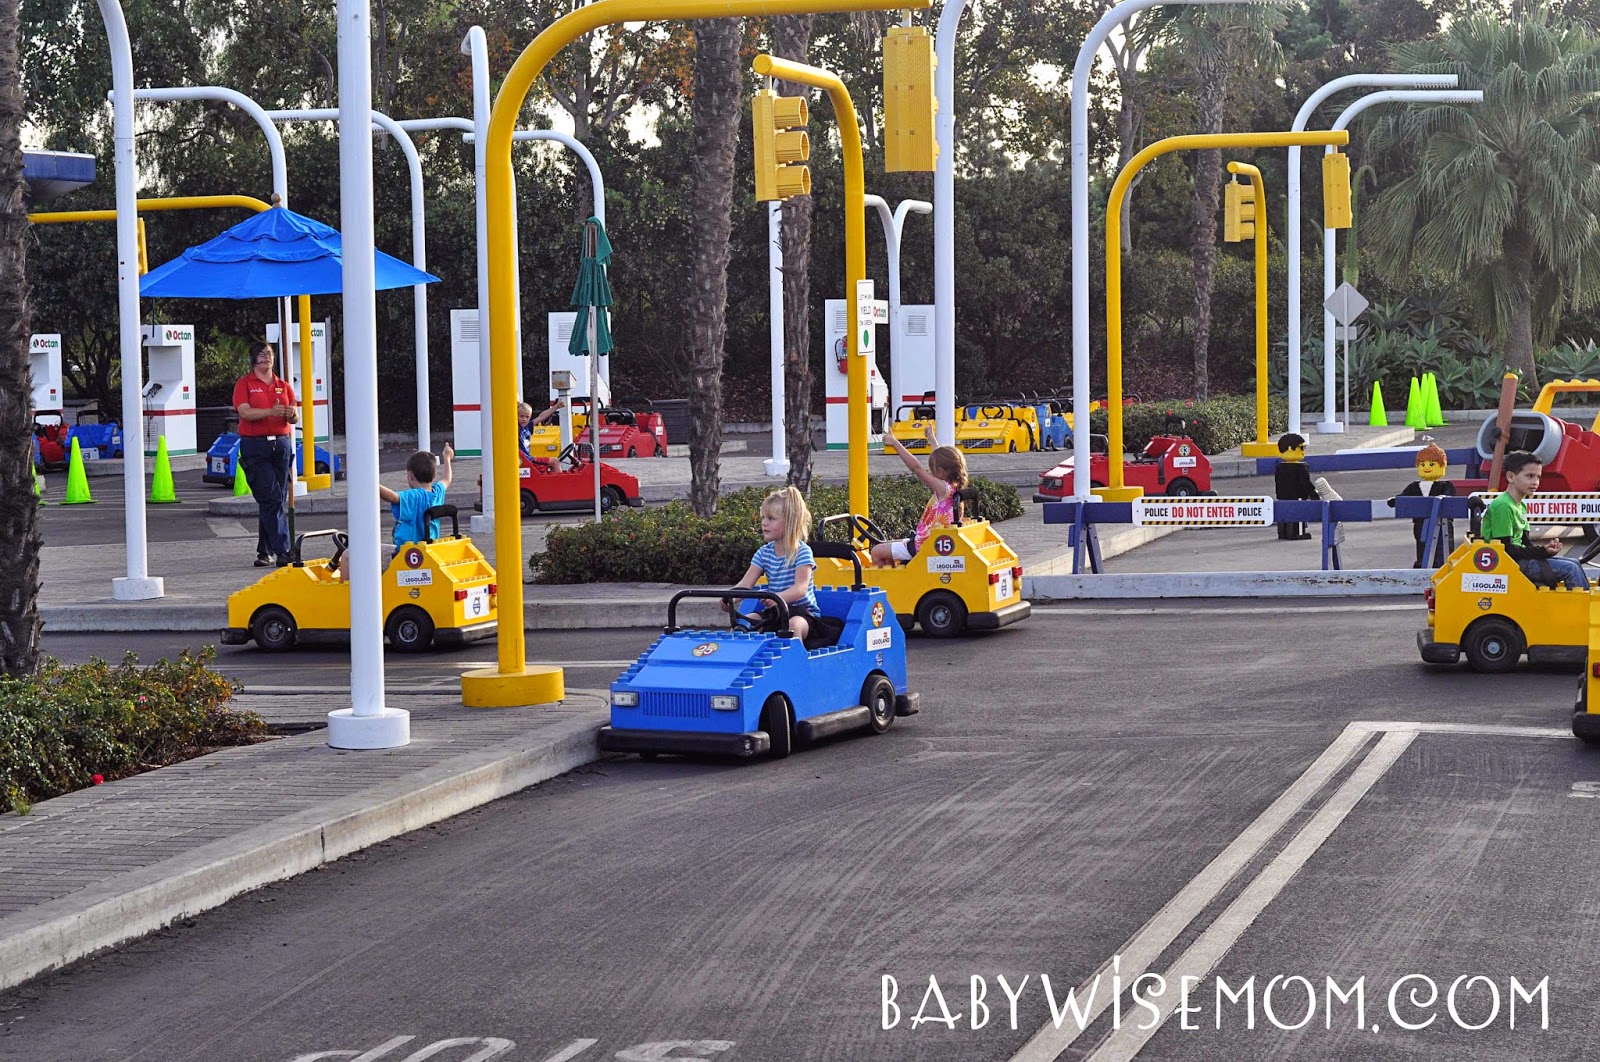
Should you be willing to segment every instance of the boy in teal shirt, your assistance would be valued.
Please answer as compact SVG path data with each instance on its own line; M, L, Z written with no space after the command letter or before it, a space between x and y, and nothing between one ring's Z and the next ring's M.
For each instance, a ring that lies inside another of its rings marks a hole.
M426 510L443 503L452 478L453 448L447 443L443 450L442 473L433 455L426 451L416 451L406 461L408 489L399 492L380 484L379 493L382 500L390 503L395 521L392 540L394 547L439 537L438 520L425 520ZM387 553L386 560L394 554L391 548Z
M1503 467L1507 478L1507 489L1493 499L1485 509L1480 524L1480 535L1486 540L1500 540L1506 545L1508 554L1528 577L1537 583L1548 582L1546 572L1552 569L1563 585L1573 589L1588 589L1589 581L1581 565L1570 559L1556 556L1564 546L1557 537L1534 543L1528 541L1530 527L1526 510L1526 498L1538 491L1542 477L1542 463L1534 454L1524 451L1514 451L1505 455Z

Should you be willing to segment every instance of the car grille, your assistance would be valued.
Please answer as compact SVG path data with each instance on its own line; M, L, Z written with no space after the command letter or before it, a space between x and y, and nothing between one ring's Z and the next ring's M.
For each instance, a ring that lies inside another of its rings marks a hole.
M641 707L643 716L659 718L698 719L711 718L710 696L702 694L647 692L641 695Z

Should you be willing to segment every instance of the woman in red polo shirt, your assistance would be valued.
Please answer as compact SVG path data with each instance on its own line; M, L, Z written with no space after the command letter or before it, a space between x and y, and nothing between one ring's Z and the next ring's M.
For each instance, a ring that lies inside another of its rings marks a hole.
M291 471L290 427L297 422L296 395L290 383L274 373L275 348L265 341L254 348L251 359L252 371L236 381L232 403L239 415L240 463L258 507L259 534L256 567L289 564L291 546L288 533L287 508Z

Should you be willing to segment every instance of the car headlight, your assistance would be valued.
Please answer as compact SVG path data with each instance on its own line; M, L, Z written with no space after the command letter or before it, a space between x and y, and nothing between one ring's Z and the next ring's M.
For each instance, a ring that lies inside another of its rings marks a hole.
M714 710L729 711L737 711L740 706L740 697L733 695L713 695L711 699L711 706Z
M633 691L613 690L611 694L611 703L613 707L637 707L640 702L639 692Z

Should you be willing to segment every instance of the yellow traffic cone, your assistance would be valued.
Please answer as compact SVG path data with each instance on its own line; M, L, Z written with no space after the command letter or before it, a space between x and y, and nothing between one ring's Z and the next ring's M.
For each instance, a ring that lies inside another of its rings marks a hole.
M1405 426L1417 429L1425 429L1425 416L1422 410L1423 404L1420 381L1414 375L1411 379L1405 422Z
M1369 415L1369 426L1387 426L1388 422L1380 385L1376 380L1373 384L1373 392Z
M233 488L233 497L251 496L251 491L242 468L242 461L236 451L234 459L235 467L235 474Z
M72 440L66 495L62 504L69 505L91 503L93 502L88 483L79 440L74 436Z
M1447 423L1443 416L1438 388L1437 375L1431 372L1427 374L1427 388L1425 409L1428 428L1443 426Z
M149 500L153 504L170 504L181 503L176 496L165 435L160 435L158 439L158 445Z

